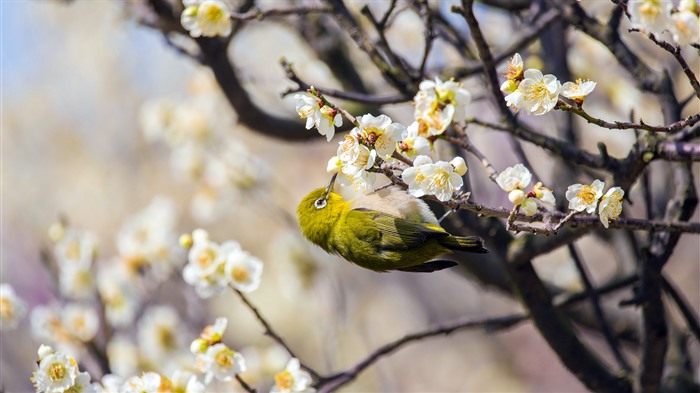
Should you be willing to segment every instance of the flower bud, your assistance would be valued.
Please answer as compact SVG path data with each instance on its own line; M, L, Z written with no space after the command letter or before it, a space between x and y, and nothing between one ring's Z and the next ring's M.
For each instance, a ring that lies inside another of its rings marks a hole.
M329 159L327 166L327 172L331 174L338 173L342 167L342 161L338 156L334 156Z
M520 209L525 215L530 216L534 215L537 211L537 205L535 201L531 198L528 198L521 204Z
M524 191L520 189L515 189L510 192L508 196L509 200L516 206L520 205L525 201L527 197Z
M454 169L455 173L456 173L461 176L464 176L468 169L465 160L461 157L455 157L450 163Z
M191 248L193 244L193 240L191 235L186 233L182 234L179 238L179 245L183 248L187 249Z

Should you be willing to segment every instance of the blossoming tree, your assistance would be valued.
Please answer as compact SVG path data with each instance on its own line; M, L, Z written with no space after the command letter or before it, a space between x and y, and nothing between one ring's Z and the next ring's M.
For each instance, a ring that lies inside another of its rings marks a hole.
M275 392L334 391L346 385L381 358L411 342L459 330L481 328L498 331L531 322L568 371L591 391L614 392L698 389L697 355L700 327L697 313L664 271L682 235L697 241L700 224L692 219L698 201L696 186L700 156L700 83L696 75L700 48L700 7L695 0L612 0L605 13L587 1L465 0L452 4L415 0L367 4L356 9L341 0L260 4L254 1L192 0L141 0L125 5L143 27L157 30L172 49L210 69L239 123L258 133L289 142L322 139L338 147L334 156L323 157L328 175L336 175L342 193L368 194L392 185L428 202L450 233L481 236L491 254L481 257L457 255L456 274L496 289L521 303L524 312L483 319L460 320L408 335L377 349L355 364L335 373L321 373L289 346L278 330L246 296L260 286L264 263L233 240L218 243L203 228L178 234L173 203L162 197L125 222L118 234L114 263L96 266L97 235L61 221L48 231L53 250L44 254L64 305L33 307L30 318L34 335L42 341L32 381L37 391L203 392L222 382L248 392L257 390L246 355L223 341L228 319L219 317L196 337L187 337L179 327L185 323L173 308L148 304L148 294L178 275L204 300L228 291L234 292L284 353L268 385ZM233 122L216 107L195 98L177 103L166 99L145 103L139 116L147 140L169 146L175 172L198 185L190 208L195 219L211 220L241 192L252 187L272 169L234 140L211 133ZM271 18L295 25L317 57L328 64L343 88L328 88L297 74L297 65L281 58L279 68L293 86L279 93L293 98L298 118L278 116L257 106L227 51L244 27ZM637 90L650 95L663 120L651 126L634 107L626 121L597 115L599 107L588 108L594 96L612 95L615 89L606 69L583 69L575 65L576 45L592 48L608 57L606 66L633 79ZM613 276L596 285L578 241L593 235L610 244L614 253L624 247L632 250L633 266L620 264ZM561 248L572 262L583 290L572 292L541 277L532 260ZM390 33L401 14L411 14L423 29L422 56L410 59L397 51ZM12 329L27 312L27 305L9 284L0 285L2 328ZM597 153L583 146L591 128L628 135L632 142L618 158L599 140ZM494 11L507 16L513 35L494 45L485 19ZM100 324L119 330L138 320L136 341L115 335L107 343L96 339ZM648 54L627 42L633 36L665 58L663 72L648 65ZM573 326L589 328L604 339L605 347L589 345ZM671 178L673 185L661 191L651 185L652 172ZM93 358L102 375L83 372L83 358ZM97 297L100 314L80 302ZM618 305L606 299L611 292L625 293ZM644 206L642 215L628 212L632 203ZM404 105L408 110L394 115L391 107ZM187 360L179 349L191 341ZM476 133L495 137L474 142ZM497 190L486 199L480 188ZM633 306L635 311L623 314L616 311ZM477 102L490 110L474 111ZM373 78L359 68L372 68ZM352 60L362 55L363 67ZM307 170L324 172L323 165Z

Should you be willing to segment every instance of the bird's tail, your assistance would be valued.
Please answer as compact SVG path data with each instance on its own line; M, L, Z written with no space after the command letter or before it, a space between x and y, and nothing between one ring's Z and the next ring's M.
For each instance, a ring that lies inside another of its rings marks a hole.
M483 243L482 239L476 236L468 236L464 237L451 235L440 239L440 243L444 246L452 250L469 252L476 253L488 253L488 250L483 247Z

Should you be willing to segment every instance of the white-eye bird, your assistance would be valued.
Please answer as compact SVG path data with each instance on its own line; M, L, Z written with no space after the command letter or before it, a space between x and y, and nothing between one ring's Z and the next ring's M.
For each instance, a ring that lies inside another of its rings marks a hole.
M305 237L329 253L337 254L362 267L381 272L392 270L415 272L431 272L455 266L457 262L446 260L433 260L438 256L457 251L480 253L489 252L482 246L482 239L474 236L465 237L450 235L439 225L438 221L425 202L396 187L392 187L347 201L333 190L335 174L328 187L316 189L303 198L297 209L299 225Z

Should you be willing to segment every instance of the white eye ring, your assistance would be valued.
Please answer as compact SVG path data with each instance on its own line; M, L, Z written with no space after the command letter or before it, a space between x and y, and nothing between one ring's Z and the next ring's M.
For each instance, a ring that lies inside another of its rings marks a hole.
M318 209L322 209L326 207L327 203L326 199L322 198L318 198L314 203L314 206Z

